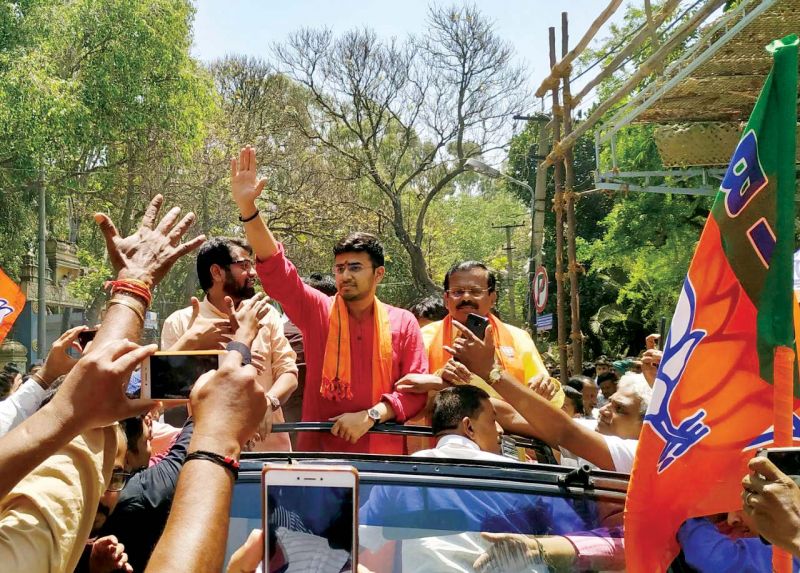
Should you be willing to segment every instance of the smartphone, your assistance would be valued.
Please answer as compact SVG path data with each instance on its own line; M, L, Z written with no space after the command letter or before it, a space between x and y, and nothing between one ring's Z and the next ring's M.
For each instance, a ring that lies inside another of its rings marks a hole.
M485 335L485 331L489 323L488 319L482 316L470 312L467 317L465 326L480 339L483 340Z
M357 571L358 538L357 534L358 484L358 471L350 466L277 465L265 464L262 474L262 516L265 535L264 573L276 573L287 570L296 571L323 571L334 573Z
M766 457L771 461L784 473L791 477L797 482L800 477L800 448L792 447L783 447L779 448L769 448L760 451L766 451Z
M220 358L225 351L178 351L174 352L157 352L145 359L142 365L141 397L147 399L187 399L195 382L202 374L218 368Z
M82 349L85 351L87 346L95 337L99 328L92 328L80 332L78 335L78 341Z

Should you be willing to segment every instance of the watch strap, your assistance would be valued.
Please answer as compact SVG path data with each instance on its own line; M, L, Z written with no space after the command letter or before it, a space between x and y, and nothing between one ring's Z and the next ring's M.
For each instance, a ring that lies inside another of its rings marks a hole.
M242 365L249 365L252 361L252 357L250 349L247 345L241 342L237 341L231 341L227 343L226 348L227 351L234 351L239 352L242 356Z

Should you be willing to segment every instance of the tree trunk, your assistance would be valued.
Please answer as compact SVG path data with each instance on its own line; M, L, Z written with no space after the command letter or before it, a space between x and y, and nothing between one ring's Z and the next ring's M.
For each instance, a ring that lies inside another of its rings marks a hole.
M134 203L135 185L135 169L136 165L135 154L132 144L128 144L127 149L128 160L127 163L127 179L125 199L122 214L119 220L119 232L122 237L126 237L130 234L132 226L132 215Z

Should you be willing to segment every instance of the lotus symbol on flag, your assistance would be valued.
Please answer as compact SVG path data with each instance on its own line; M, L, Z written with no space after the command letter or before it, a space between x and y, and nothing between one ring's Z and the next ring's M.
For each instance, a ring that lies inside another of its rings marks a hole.
M665 442L658 461L658 473L662 472L708 434L711 430L703 421L706 415L705 409L700 409L676 425L672 420L669 410L670 400L696 347L707 333L703 330L692 330L696 308L696 293L688 277L684 283L674 316L654 386L652 399L645 420Z
M14 313L15 309L11 306L9 304L8 300L4 299L5 298L0 298L0 321L2 321L5 317Z

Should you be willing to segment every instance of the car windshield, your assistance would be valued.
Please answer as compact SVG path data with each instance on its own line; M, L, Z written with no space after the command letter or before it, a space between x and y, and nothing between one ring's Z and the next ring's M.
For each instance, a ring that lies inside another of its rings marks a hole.
M373 572L508 571L547 571L549 566L565 571L624 570L624 553L621 528L624 503L624 479L616 491L591 491L559 484L557 477L567 475L563 469L557 476L536 470L540 480L525 480L526 467L519 464L465 464L453 461L438 460L418 463L409 461L393 463L393 473L375 471L374 466L361 471L358 493L359 566ZM260 482L257 472L237 482L232 503L228 555L241 545L252 529L262 527ZM604 551L591 560L578 561L576 547L602 546Z

